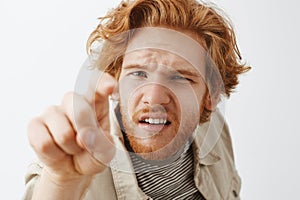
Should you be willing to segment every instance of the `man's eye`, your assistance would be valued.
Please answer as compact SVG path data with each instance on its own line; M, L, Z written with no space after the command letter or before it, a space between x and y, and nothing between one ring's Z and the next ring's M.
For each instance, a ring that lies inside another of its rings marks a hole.
M147 78L147 76L146 72L140 71L136 71L129 74L134 76Z
M193 80L185 77L181 75L173 75L171 78L171 80L185 81L188 82L193 82Z

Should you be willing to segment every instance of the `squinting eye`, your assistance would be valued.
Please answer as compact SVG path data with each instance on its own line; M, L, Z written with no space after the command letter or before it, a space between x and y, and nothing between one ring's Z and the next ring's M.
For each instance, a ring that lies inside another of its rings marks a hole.
M171 78L171 80L175 80L184 81L192 82L194 81L190 79L180 75L173 75Z
M140 71L136 71L129 74L135 76L139 77L143 77L147 78L147 76L146 72Z

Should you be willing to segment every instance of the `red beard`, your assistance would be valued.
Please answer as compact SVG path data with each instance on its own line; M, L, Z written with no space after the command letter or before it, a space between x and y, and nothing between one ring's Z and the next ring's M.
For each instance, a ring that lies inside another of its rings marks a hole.
M180 127L180 121L177 115L172 111L166 110L159 106L160 107L151 108L149 107L139 110L133 114L132 119L130 119L125 111L121 106L122 119L126 134L129 141L130 145L134 152L138 154L145 159L150 160L163 160L168 158L175 154L179 150L181 149L191 135L191 132L194 130L195 126L191 127L190 126ZM154 113L156 112L160 112L167 115L170 124L164 125L161 131L147 134L147 137L140 137L136 130L143 130L137 128L139 123L139 117L144 114Z

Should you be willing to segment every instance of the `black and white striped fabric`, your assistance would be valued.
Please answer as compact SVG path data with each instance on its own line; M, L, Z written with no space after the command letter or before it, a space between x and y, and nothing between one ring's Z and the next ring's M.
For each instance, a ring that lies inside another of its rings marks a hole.
M193 151L191 145L186 145L184 149L182 154L175 160L168 164L160 166L147 161L143 159L137 155L133 153L130 154L136 174L137 179L139 187L143 190L143 192L155 200L170 200L168 199L177 200L181 199L198 200L205 200L205 199L198 190L195 185L194 180L194 174Z

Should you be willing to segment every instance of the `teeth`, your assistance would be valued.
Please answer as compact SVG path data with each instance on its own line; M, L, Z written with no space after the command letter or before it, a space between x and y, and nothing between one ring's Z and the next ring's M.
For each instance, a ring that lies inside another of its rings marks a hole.
M152 124L166 124L167 120L165 119L159 119L147 118L146 117L145 122Z

